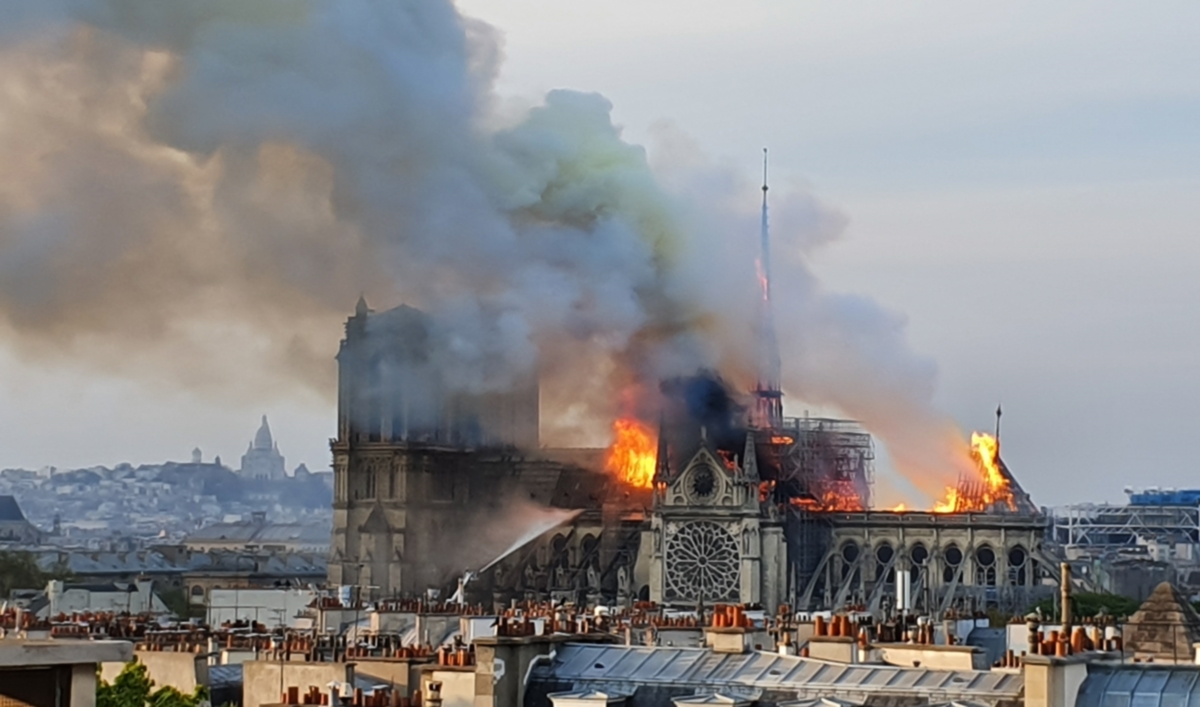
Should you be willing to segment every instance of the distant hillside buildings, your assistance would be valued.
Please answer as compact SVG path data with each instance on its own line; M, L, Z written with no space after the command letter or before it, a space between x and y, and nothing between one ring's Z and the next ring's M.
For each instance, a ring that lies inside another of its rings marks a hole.
M282 547L286 551L327 551L331 536L332 473L323 470L311 471L301 463L289 474L265 416L240 464L223 464L220 457L207 456L197 447L185 460L135 466L130 463L74 469L0 469L0 549L70 548L74 550L127 551L150 546L184 544L185 537L219 523L247 523L247 528L217 527L203 543L205 548ZM223 530L231 531L222 539Z

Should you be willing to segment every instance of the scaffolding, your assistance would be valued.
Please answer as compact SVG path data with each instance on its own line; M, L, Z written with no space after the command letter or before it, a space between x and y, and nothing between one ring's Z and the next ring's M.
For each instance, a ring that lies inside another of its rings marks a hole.
M871 507L875 453L872 436L855 421L806 417L784 419L781 430L772 431L772 441L779 450L780 483L789 500L798 499L814 510L838 510L845 511L866 510Z
M785 538L788 547L790 590L789 604L801 610L808 610L813 606L814 592L824 591L824 585L817 587L831 544L831 529L825 514L808 512L805 508L789 507L784 522Z
M1054 543L1069 549L1104 550L1144 546L1152 543L1200 545L1200 506L1076 504L1055 508L1052 512L1052 530Z

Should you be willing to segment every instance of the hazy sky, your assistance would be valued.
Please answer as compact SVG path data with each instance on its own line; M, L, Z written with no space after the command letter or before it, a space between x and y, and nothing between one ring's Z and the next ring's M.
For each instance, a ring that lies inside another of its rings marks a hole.
M866 295L907 316L911 345L940 364L939 405L965 427L991 429L996 402L1004 402L1004 458L1039 504L1119 499L1124 485L1200 486L1192 442L1200 405L1200 326L1191 311L1200 298L1200 42L1200 6L1193 2L842 2L667 0L459 0L461 10L498 26L507 38L499 93L529 101L558 86L600 92L610 99L629 140L647 142L664 122L692 137L710 156L754 175L763 145L771 148L773 180L803 184L850 220L844 240L820 252L812 266L828 288ZM334 410L308 394L254 404L94 377L94 372L21 364L0 350L0 466L80 465L184 459L195 445L234 464L267 412L288 463L326 468ZM340 333L329 332L330 366Z

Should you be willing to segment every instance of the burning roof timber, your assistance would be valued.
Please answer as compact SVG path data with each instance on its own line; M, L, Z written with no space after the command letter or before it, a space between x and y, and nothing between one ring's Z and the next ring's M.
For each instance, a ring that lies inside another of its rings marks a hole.
M663 401L657 440L650 427L623 420L617 423L617 442L609 458L611 470L630 483L647 486L655 479L669 482L697 449L704 445L728 464L742 465L748 436L752 437L758 474L763 482L761 498L805 512L865 512L873 509L874 445L871 435L854 421L820 418L783 418L765 427L760 425L752 407L716 374L704 372L695 376L668 380L662 386ZM991 435L974 433L968 451L970 471L964 473L957 484L947 487L943 498L935 503L930 511L942 514L976 514L983 513L1037 515L1038 509L999 455L999 441ZM891 510L899 512L909 510L902 506Z

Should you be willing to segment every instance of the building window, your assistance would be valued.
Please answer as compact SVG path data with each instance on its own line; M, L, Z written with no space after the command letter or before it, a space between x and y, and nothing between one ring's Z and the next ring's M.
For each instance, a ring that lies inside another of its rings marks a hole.
M841 549L840 579L844 581L852 570L859 558L860 550L859 546L851 541L843 545Z
M876 549L876 569L875 574L876 580L889 584L894 584L895 580L895 572L894 568L889 566L894 556L894 549L888 543L881 543Z
M961 550L955 544L950 544L943 550L943 558L945 565L943 572L943 580L946 584L952 582L957 573L958 569L964 558Z
M1029 570L1028 559L1028 555L1024 548L1018 545L1011 548L1008 553L1008 584L1018 586L1024 586L1028 584Z
M996 554L992 548L986 545L981 545L975 552L976 573L975 582L977 585L988 586L996 586Z

